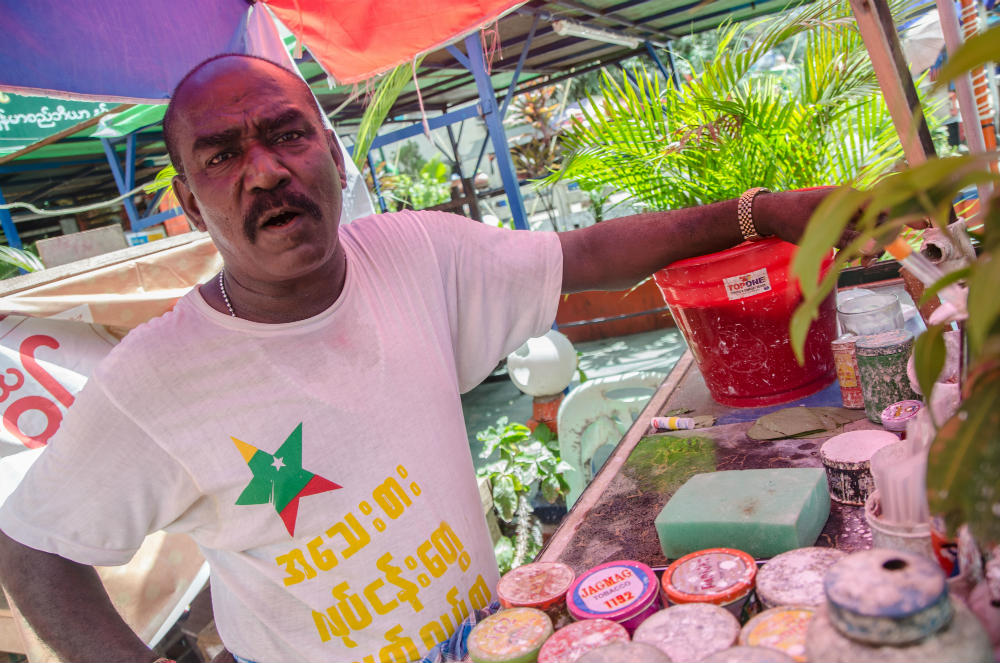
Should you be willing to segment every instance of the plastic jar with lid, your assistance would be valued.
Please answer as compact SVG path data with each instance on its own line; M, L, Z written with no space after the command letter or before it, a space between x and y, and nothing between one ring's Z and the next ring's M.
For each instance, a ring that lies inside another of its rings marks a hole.
M475 663L532 663L536 661L542 645L553 633L551 621L544 612L531 608L512 608L494 613L477 624L470 633L467 641L469 657Z
M538 663L572 663L589 651L615 643L630 642L628 631L621 625L606 619L587 619L572 623L557 631L543 645L538 656Z
M677 559L666 569L661 579L662 591L665 598L670 604L707 603L725 608L739 619L754 588L757 568L753 557L744 551L727 548L712 548L691 553Z
M591 569L579 576L571 587L567 595L567 603L570 614L578 620L601 618L620 623L631 634L645 619L661 609L657 588L657 579L651 568L640 562L629 560L619 560L605 563Z
M573 570L567 565L557 562L536 562L523 565L512 570L502 577L497 586L497 592L500 603L504 608L529 607L539 609L548 614L557 630L572 622L566 606L566 595L575 578Z

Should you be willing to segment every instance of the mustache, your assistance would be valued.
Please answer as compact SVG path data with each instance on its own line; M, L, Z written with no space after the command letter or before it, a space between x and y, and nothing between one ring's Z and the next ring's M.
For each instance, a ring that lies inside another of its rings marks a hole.
M245 235L251 243L255 243L259 228L259 222L262 217L272 210L283 207L291 207L299 209L319 219L323 219L323 214L319 205L306 195L292 191L267 191L257 195L244 215L243 226Z

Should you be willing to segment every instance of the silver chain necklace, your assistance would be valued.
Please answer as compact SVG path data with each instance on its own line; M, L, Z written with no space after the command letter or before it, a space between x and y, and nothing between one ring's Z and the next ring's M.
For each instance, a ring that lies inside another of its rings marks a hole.
M237 317L231 304L224 284L224 268L219 272L218 282L220 291L230 315L235 318Z

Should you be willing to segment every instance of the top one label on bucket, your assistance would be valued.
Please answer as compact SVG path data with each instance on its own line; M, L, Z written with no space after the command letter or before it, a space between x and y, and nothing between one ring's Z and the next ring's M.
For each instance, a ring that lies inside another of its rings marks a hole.
M766 267L752 272L722 279L723 280L729 300L736 300L772 290Z

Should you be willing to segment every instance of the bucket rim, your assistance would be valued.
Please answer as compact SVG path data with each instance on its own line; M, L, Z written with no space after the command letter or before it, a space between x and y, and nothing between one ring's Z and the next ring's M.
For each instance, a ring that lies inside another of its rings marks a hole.
M658 271L665 273L695 267L703 267L749 254L758 252L762 249L785 248L781 245L788 245L791 254L797 248L795 244L790 243L775 237L770 237L754 242L744 242L728 249L699 256L677 260Z

